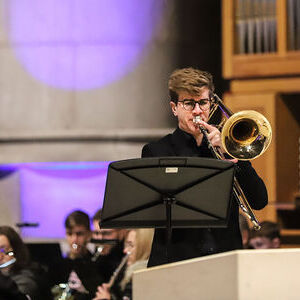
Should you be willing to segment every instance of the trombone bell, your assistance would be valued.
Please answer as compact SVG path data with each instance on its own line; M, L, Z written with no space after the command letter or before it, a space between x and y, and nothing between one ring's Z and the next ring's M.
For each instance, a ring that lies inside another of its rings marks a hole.
M272 136L272 130L269 121L261 114L252 110L244 110L246 111L241 111L232 115L225 123L222 130L221 135L222 144L226 152L231 156L240 160L249 160L257 157L264 153L270 144Z

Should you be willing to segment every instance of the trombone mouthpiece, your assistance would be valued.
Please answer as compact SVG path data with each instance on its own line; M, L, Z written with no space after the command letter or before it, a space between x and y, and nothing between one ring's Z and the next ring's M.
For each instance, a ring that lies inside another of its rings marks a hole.
M201 117L199 116L195 116L193 120L194 123L197 123L201 121Z

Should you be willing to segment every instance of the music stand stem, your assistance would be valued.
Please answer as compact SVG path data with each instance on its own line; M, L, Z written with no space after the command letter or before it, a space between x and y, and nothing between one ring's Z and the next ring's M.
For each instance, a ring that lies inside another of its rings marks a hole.
M166 196L162 198L165 205L166 211L166 256L169 261L169 255L168 255L170 250L172 237L172 206L176 201L175 197L173 196Z

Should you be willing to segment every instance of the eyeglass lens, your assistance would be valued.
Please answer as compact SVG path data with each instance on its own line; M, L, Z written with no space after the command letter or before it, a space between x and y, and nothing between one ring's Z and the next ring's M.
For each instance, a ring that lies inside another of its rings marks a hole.
M4 248L0 248L0 253L5 254L3 255L13 256L13 251L11 250L6 251Z
M204 111L208 110L210 107L210 100L208 99L202 99L198 101L196 101L192 99L186 99L179 102L183 102L183 106L185 110L192 111L195 107L197 102L199 104L200 108Z

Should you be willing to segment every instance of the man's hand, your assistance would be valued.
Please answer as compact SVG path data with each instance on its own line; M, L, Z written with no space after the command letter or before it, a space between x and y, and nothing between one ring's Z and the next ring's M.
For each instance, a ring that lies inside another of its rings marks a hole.
M81 293L87 293L87 291L83 285L76 272L74 271L72 271L69 276L68 283L70 288L74 290L76 290Z
M109 284L105 283L100 286L98 286L97 291L95 297L91 300L109 300L111 299L111 295L109 289Z
M217 148L219 153L223 155L225 153L226 153L225 149L223 147L221 139L221 132L213 125L211 125L201 120L200 121L196 123L198 124L206 129L208 134L207 133L207 137L210 143L213 147ZM233 162L233 163L237 163L238 161L239 160L235 158L231 159L227 159L223 156L222 159L225 160Z

